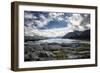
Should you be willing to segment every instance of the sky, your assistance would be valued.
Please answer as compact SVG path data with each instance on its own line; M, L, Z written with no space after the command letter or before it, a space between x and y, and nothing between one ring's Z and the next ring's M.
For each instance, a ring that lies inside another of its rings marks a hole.
M53 37L61 37L70 32L72 32L76 30L80 31L84 31L85 30L90 29L90 14L82 13L75 13L59 12L52 12L36 11L24 11L24 23L25 35L29 36L40 35L38 36Z

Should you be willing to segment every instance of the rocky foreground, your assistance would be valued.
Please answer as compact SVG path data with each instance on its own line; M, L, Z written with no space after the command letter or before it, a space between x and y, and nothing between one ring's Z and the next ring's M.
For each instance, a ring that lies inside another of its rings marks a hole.
M55 60L63 60L67 59L65 60L70 59L85 59L90 58L90 44L88 43L64 43L60 44L56 43L40 43L42 44L35 43L31 41L27 41L26 43L25 41L24 48L25 46L24 51L24 61L40 61Z

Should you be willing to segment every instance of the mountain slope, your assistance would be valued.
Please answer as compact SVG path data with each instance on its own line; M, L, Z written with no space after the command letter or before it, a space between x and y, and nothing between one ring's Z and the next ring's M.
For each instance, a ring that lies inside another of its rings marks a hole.
M85 40L90 40L90 30L86 30L84 31L77 31L71 32L63 36L63 38L78 39Z

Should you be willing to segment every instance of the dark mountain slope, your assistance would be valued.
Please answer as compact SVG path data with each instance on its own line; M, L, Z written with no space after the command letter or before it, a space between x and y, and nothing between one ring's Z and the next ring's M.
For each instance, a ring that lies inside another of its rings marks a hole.
M85 40L90 40L90 30L86 30L84 31L77 31L71 32L63 36L63 38L78 39Z

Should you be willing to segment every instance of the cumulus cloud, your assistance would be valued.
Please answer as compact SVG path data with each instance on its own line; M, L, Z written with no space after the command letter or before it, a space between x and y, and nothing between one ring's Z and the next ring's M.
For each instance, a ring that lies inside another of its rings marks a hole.
M24 16L24 18L30 19L34 16L30 13L26 13L25 11Z
M64 13L60 13L59 11L59 13L55 12L50 12L52 13L48 13L50 14L48 15L51 20L54 20L52 19L57 20L63 20L65 19L61 16L64 16Z
M24 18L29 19L36 19L38 18L31 13L25 12L24 14Z
M90 29L90 19L89 14L82 14L84 15L80 14L73 14L72 16L68 18L68 20L70 24L71 26L72 24L72 29L75 30L83 31L84 30Z
M33 29L37 27L40 28L46 25L48 25L46 24L50 21L43 15L41 14L40 13L39 18L34 15L30 13L27 14L27 12L24 16L25 20L26 18L25 25L27 25L29 27L33 27Z
M65 19L62 17L57 17L58 22L59 21L63 21Z
M55 21L56 19L57 21L63 21L65 19L63 18L64 13L56 13L56 12L50 12L50 13L48 13L48 17L45 16L44 14L39 14L39 17L37 17L31 13L25 13L25 18L27 18L27 19L31 19L29 23L27 23L28 26L35 27L35 26L39 28L41 28L48 24L50 21ZM38 18L40 18L38 19ZM34 25L36 25L34 26ZM33 25L33 26L32 26Z
M85 30L90 29L90 15L88 14L84 14L74 13L70 16L68 16L63 13L57 12L59 13L55 12L48 12L48 14L47 16L43 15L45 14L39 13L38 16L33 15L35 14L29 13L25 13L25 18L29 19L31 19L27 21L27 25L30 27L26 28L28 27L25 27L26 32L25 30L26 34L30 35L29 34L32 36L36 34L41 36L50 37L55 37L59 36L59 37L63 36L68 33L71 32L75 31L76 30L82 31ZM49 25L47 24L51 21L56 21L54 20L59 21L65 21L67 26L62 28L58 28L48 29L43 29L45 30L38 29L43 27L47 25Z
M48 19L42 14L40 14L39 19L35 20L33 20L34 23L33 26L35 23L36 27L40 28L48 24L49 20L50 19Z
M80 14L74 14L70 17L69 18L70 23L74 26L79 26L83 19Z
M49 15L50 17L55 18L59 16L65 15L64 14L64 13L52 12L50 12Z

